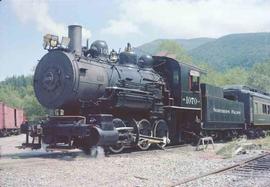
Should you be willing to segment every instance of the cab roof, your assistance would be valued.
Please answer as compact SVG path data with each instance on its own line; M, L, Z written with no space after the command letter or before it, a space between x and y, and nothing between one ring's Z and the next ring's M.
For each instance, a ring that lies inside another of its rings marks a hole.
M159 66L167 63L167 64L169 63L174 64L178 64L180 66L184 66L188 68L189 69L197 71L203 74L206 74L207 72L207 71L194 65L185 63L183 62L181 62L177 60L173 57L165 56L153 56L154 62L154 66Z

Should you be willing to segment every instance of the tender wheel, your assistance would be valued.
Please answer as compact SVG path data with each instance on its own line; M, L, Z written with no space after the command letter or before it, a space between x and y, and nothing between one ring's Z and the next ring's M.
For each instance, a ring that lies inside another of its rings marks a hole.
M115 145L109 146L109 150L113 153L118 153L122 152L125 147L122 141L120 141ZM116 129L120 127L126 127L125 123L120 119L119 118L115 118L114 120L113 118L113 122L114 126Z
M169 131L166 121L165 121L161 119L162 120L159 120L155 121L154 125L154 129L153 131L154 133L154 137L162 138L165 140L161 143L157 144L157 146L163 149L166 145L170 143L169 140Z
M140 120L142 121L137 122L137 124L138 130L140 135L151 136L152 136L152 130L151 125L149 121L145 119ZM139 138L138 144L137 145L139 149L144 151L149 149L149 148L151 145L151 143L147 142L149 141L142 138Z

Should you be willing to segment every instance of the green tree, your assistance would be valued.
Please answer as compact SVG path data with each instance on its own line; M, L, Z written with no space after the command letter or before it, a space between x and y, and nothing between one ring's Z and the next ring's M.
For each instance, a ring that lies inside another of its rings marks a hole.
M235 84L245 85L247 82L249 73L247 70L238 67L229 69L224 72L221 72L217 71L208 65L204 65L201 65L202 68L207 70L207 74L203 75L202 78L202 82L208 83L211 84L218 86L221 86Z
M176 41L172 40L165 40L163 41L162 41L158 48L158 52L164 51L165 52L172 55L176 55L176 60L187 63L191 63L192 62L192 58L189 56L187 54L184 48L179 45Z
M270 91L270 60L267 61L263 63L255 64L251 70L247 81L248 85L255 87L262 90L269 91Z

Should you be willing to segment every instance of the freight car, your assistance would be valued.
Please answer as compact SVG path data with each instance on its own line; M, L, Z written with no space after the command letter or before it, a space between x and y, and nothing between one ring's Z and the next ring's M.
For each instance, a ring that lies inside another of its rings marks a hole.
M37 99L43 106L55 110L57 115L51 116L40 124L34 126L26 124L22 125L23 132L39 140L37 144L26 142L23 146L35 148L40 148L43 141L50 149L59 148L80 148L88 151L92 146L100 145L115 153L121 152L125 147L137 147L142 150L147 150L152 143L164 148L167 144L178 144L190 138L195 138L209 134L219 137L229 137L241 134L250 128L246 123L245 112L246 103L241 100L233 100L227 97L228 91L224 93L222 88L200 83L201 74L206 73L201 69L165 56L154 56L144 55L138 58L128 43L125 51L117 53L113 49L109 54L106 42L98 40L92 43L90 47L82 47L81 26L71 24L68 31L69 37L63 37L60 44L57 36L49 35L44 36L44 49L49 50L39 62L36 68L34 78L34 89Z
M0 103L0 137L4 136L8 136L14 134L19 134L20 130L20 127L24 120L24 117L23 110L17 108L13 108L6 105L5 103L1 102Z

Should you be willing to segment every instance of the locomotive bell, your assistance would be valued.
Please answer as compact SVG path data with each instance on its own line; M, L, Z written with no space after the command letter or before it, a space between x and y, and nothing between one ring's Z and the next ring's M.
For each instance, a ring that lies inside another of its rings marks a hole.
M134 64L134 66L137 62L137 55L133 52L132 51L130 52L124 51L126 52L121 52L119 55L119 64L123 64L121 65L128 64Z
M125 47L125 51L120 53L119 56L119 64L123 64L121 65L127 64L131 64L135 65L137 62L137 56L135 52L133 51L132 50L130 43L128 43L126 49Z

